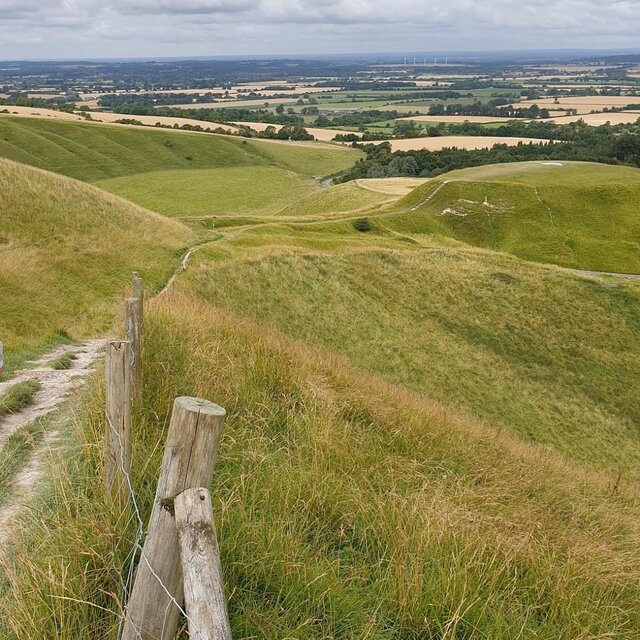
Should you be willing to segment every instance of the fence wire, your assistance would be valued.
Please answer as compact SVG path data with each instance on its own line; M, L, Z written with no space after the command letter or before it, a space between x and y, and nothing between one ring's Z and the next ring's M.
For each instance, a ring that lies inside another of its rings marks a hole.
M202 631L197 629L193 620L169 590L153 568L147 556L141 543L145 533L143 521L133 488L130 475L125 467L123 454L124 450L119 431L114 426L107 416L108 426L118 442L120 455L120 468L126 482L127 496L133 507L133 513L131 517L136 519L136 533L133 545L125 560L126 578L122 583L122 600L124 604L124 614L120 616L117 639L122 640L126 621L132 626L138 640L143 640L141 631L126 615L127 607L135 579L136 559L139 551L140 557L140 563L144 561L150 573L157 581L169 598L169 602L165 611L161 638L164 638L165 627L171 605L175 605L178 610L185 618L189 625L190 638L197 640L208 640ZM126 504L123 508L123 514L126 509Z

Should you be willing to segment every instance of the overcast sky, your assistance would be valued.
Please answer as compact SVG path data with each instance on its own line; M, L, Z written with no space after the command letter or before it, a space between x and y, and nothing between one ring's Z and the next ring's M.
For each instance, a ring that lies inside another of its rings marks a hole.
M162 56L186 56L267 54L480 50L552 48L640 48L640 0L325 0L0 0L0 59Z

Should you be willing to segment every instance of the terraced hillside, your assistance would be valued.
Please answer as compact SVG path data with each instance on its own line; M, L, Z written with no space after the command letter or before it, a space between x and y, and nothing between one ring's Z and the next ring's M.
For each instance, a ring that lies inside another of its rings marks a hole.
M579 269L634 273L640 273L640 221L637 204L640 199L640 170L634 168L574 162L529 162L475 168L452 172L415 190L397 205L405 213L389 219L389 226L398 231L415 234L431 233L457 239L470 244L507 252L528 260L547 262Z
M342 171L351 166L362 154L358 151L337 145L247 140L232 137L163 130L126 128L113 126L33 119L29 121L0 115L0 156L46 169L93 183L105 190L160 213L209 226L227 223L226 217L275 215L291 206L298 198L304 201L321 191L319 178ZM389 200L381 194L374 194L355 188L366 202L374 204ZM361 208L360 201L347 206L343 201L342 208Z

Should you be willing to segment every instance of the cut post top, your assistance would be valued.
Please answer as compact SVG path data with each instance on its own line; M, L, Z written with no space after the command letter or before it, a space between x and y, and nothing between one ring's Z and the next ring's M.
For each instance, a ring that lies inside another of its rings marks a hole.
M214 403L204 399L186 396L181 396L175 399L175 404L179 406L186 411L190 412L222 417L226 416L226 412L224 408Z

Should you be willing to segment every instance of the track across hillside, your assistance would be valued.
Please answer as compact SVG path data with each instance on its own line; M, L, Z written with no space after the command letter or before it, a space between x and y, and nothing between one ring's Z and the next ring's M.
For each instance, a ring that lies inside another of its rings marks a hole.
M51 419L63 403L84 385L89 375L93 373L96 362L106 343L106 339L99 338L72 345L61 346L50 352L38 360L30 363L34 367L20 371L10 380L0 384L0 396L16 385L32 380L38 381L42 385L33 398L32 403L19 411L0 418L0 456L9 439L32 427L36 421ZM30 452L24 465L8 478L6 487L1 487L9 498L4 502L0 501L0 545L4 545L10 536L11 522L32 496L36 485L42 474L43 454L47 446L53 445L57 435L56 420L48 422L39 445ZM56 369L53 364L62 357L67 358L68 368Z

